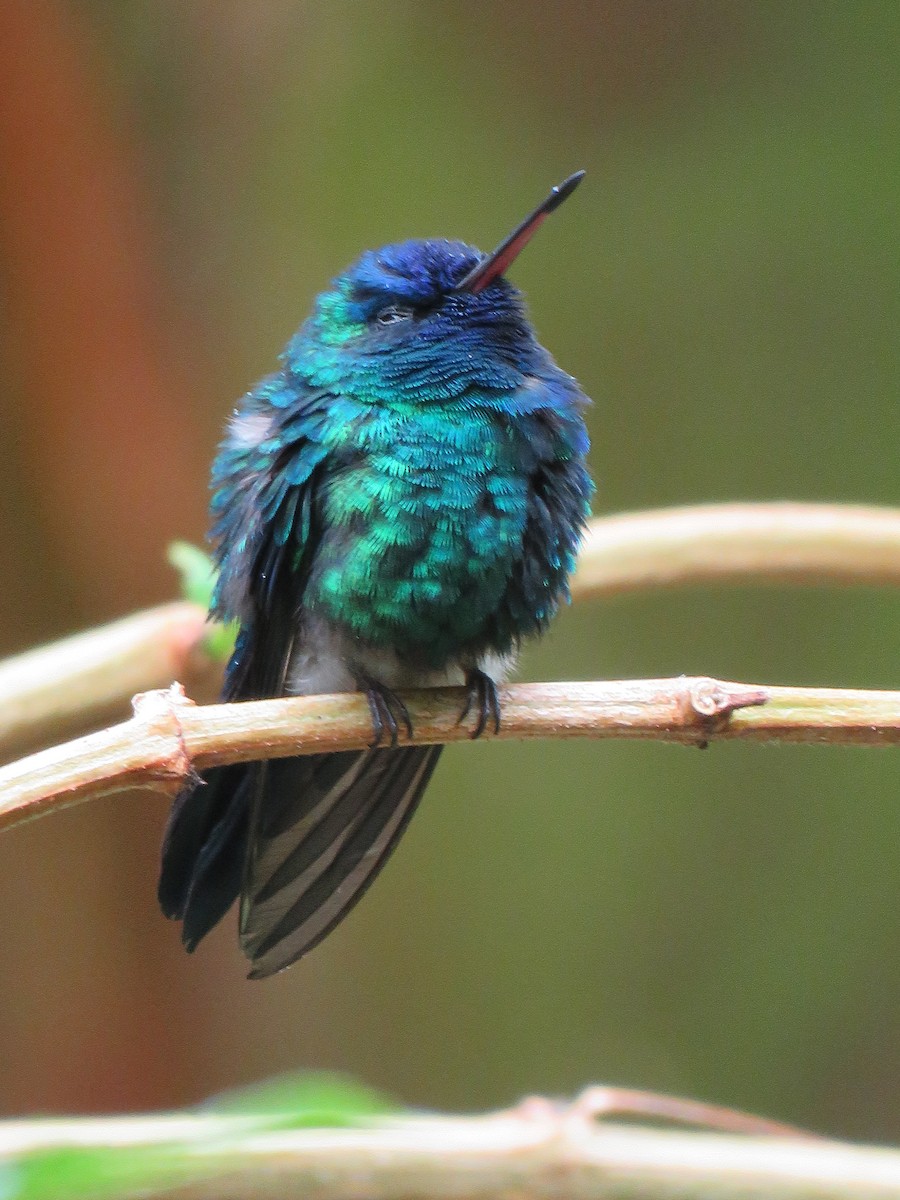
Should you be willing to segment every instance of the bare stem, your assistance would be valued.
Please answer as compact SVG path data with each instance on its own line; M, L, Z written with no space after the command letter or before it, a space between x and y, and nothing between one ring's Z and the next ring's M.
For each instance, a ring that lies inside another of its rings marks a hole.
M108 625L29 651L0 663L0 756L41 743L48 733L72 732L73 724L84 728L116 714L137 690L166 686L175 678L194 678L205 663L198 649L206 628L205 614L200 607L183 601L140 612Z
M622 514L592 521L584 541L572 587L572 596L578 598L664 586L712 582L778 581L783 583L900 584L900 508L776 502L706 505Z
M177 684L167 691L150 692L136 698L135 715L130 721L38 753L0 769L0 830L57 808L140 785L173 794L193 773L218 764L366 747L371 741L371 717L364 698L357 694L311 696L197 707ZM682 677L676 679L516 685L501 690L502 726L498 738L641 738L703 746L718 738L753 740L879 745L900 743L900 692L769 687ZM457 717L464 703L464 690L451 688L404 692L415 730L414 743L455 742L471 737L471 722L461 725Z
M125 1161L122 1178L135 1188L135 1161L149 1164L141 1194L164 1194L172 1200L275 1198L282 1200L442 1200L484 1200L502 1195L547 1200L564 1195L572 1200L678 1200L688 1196L722 1200L900 1200L900 1151L802 1137L744 1136L643 1128L604 1122L592 1098L599 1089L591 1089L571 1105L533 1098L510 1110L474 1117L400 1115L355 1128L303 1129L264 1133L241 1116L189 1114L153 1117L8 1122L0 1128L0 1161L20 1163L27 1171L29 1155L64 1150L106 1155L106 1189L115 1195L116 1153Z

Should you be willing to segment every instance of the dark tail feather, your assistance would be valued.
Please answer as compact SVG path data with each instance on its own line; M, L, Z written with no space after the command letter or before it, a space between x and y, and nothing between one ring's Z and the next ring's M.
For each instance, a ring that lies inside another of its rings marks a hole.
M246 768L242 763L208 772L204 779L189 784L177 794L166 825L161 854L161 869L158 887L158 899L164 915L172 919L182 919L190 888L196 861L204 845L223 816Z
M183 789L175 800L165 831L158 891L160 905L167 918L183 920L182 939L188 951L193 951L200 940L225 914L239 895L246 852L246 833L257 768L262 764L234 764L208 771L202 780Z
M158 895L165 916L183 921L182 941L191 952L241 895L241 946L253 965L251 978L262 978L286 967L321 941L358 901L386 861L413 814L437 762L442 746L343 752L228 766L207 771L203 781L183 789L176 799L165 831Z
M254 966L250 978L263 978L288 966L322 940L359 900L391 853L415 809L443 748L435 746L329 754L268 762L256 791L242 895L240 927L242 948Z

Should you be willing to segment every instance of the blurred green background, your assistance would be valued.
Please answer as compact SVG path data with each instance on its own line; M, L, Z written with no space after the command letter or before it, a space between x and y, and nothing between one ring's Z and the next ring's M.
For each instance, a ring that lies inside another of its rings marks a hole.
M489 248L559 179L583 166L589 180L515 266L542 339L590 395L598 512L698 501L779 498L898 502L898 3L683 0L355 2L7 0L0 11L0 438L0 651L9 652L175 595L164 547L173 538L203 539L208 461L233 400L267 369L321 286L364 247L411 236L449 235ZM600 1080L695 1095L848 1136L900 1140L900 929L896 863L900 824L897 754L868 750L717 745L704 754L654 744L561 743L451 748L392 864L354 915L300 966L264 984L246 983L231 919L189 960L154 904L164 799L147 793L62 813L0 839L0 1106L5 1113L165 1107L282 1070L314 1066L344 1069L417 1105L471 1109ZM761 682L897 687L897 596L875 590L695 589L570 609L522 662L521 678L624 677L698 672Z

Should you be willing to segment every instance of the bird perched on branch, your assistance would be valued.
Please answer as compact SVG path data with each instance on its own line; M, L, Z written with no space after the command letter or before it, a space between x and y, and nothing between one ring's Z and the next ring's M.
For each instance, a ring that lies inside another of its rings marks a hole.
M191 951L240 897L239 940L257 979L285 968L318 943L352 909L386 861L412 816L442 749L398 744L412 726L398 689L464 683L476 718L474 736L501 722L497 690L522 638L542 632L565 596L591 497L582 391L537 341L520 295L503 274L543 221L581 182L581 171L564 182L490 255L448 239L411 241L366 252L317 299L312 315L287 345L278 370L247 393L235 411L213 467L212 534L219 574L211 612L240 624L236 647L226 670L225 701L359 690L368 696L374 731L373 748L234 765L209 770L176 797L163 843L159 898L165 916L181 920L184 945Z

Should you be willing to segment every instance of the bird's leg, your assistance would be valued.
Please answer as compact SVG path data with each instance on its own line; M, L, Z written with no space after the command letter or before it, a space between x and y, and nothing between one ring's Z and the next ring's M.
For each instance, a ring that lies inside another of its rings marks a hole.
M369 748L379 747L386 733L392 748L397 745L400 725L404 726L410 739L413 734L412 723L407 708L398 695L385 685L361 671L355 671L354 675L359 689L365 693L371 714L373 729L373 740Z
M490 676L479 668L470 668L466 673L467 699L458 720L458 724L465 720L474 706L478 709L476 724L471 736L473 740L481 736L489 723L493 724L495 734L499 733L501 721L500 703L496 684Z

